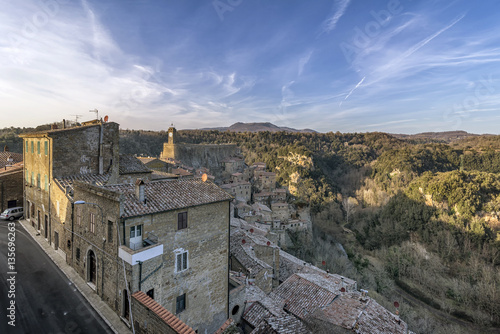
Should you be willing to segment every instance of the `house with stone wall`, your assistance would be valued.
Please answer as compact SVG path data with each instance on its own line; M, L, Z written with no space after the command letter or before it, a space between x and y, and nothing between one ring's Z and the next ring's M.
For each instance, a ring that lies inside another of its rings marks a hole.
M11 165L6 165L0 169L0 212L3 212L5 209L14 207L23 206L23 162L19 162Z
M26 195L25 204L28 220L45 236L46 240L78 273L104 302L108 305L130 325L131 294L141 290L197 332L214 332L228 319L228 272L230 203L232 197L212 183L196 179L184 179L154 178L152 172L133 156L119 156L117 123L109 123L95 120L76 127L22 134L25 161L23 181Z

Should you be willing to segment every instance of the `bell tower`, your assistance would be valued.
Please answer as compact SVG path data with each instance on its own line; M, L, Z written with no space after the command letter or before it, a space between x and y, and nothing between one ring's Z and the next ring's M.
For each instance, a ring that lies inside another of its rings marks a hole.
M176 135L177 137L177 132L172 123L171 126L168 130L168 144L175 144L177 140Z

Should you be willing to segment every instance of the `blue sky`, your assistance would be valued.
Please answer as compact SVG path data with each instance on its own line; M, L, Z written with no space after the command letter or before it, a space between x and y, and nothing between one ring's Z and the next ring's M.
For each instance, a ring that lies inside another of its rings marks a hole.
M34 126L80 115L84 121L94 116L88 111L96 108L123 128L161 130L174 123L178 129L227 126L235 122L266 122L297 128L311 128L319 131L415 133L427 131L465 130L476 133L500 133L500 1L403 0L365 1L358 0L300 1L217 0L213 1L174 0L20 0L16 1L0 0L0 126Z

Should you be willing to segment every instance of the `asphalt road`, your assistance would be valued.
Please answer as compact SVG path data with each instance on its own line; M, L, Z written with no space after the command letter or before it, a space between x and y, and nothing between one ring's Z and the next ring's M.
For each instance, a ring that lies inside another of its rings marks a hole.
M57 334L64 333L80 334L89 333L113 333L80 293L16 220L15 223L16 230L15 237L15 275L8 274L10 270L7 258L8 250L8 222L0 220L0 333L5 334L16 333L33 334L53 333ZM9 325L9 307L11 300L15 300L15 327ZM13 287L8 280L11 276L15 276L15 298L9 298L9 293Z

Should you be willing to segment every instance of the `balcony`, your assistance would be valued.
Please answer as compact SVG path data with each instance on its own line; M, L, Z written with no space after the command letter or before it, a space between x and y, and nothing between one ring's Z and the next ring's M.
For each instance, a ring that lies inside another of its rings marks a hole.
M163 244L158 244L158 238L156 237L150 236L146 239L142 240L142 242L134 244L130 244L131 248L124 245L120 246L119 251L119 257L131 265L136 265L139 261L143 262L156 257L163 255Z

